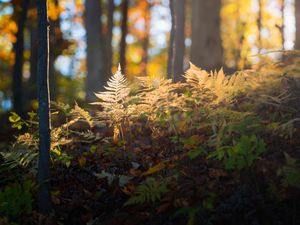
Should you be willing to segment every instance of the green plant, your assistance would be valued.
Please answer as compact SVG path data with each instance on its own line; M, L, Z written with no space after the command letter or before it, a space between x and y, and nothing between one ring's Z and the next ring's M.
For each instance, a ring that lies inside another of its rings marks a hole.
M111 173L105 172L104 170L100 172L102 173L94 173L94 177L95 176L100 179L106 178L109 186L110 186L115 182L117 181L119 186L119 187L123 187L133 178L128 176L122 175L118 175Z
M59 147L59 146L56 148L50 149L51 157L55 160L59 162L61 162L66 165L67 168L69 168L71 164L71 159L72 161L73 157L65 153L63 153Z
M292 186L300 188L300 169L299 164L298 164L296 159L290 156L288 153L284 152L284 156L286 161L286 165L279 170L279 174L282 175L282 184L285 186Z
M154 203L160 200L163 194L167 192L168 190L166 184L158 183L155 179L150 177L149 179L148 177L144 184L139 185L136 190L134 195L128 199L128 201L123 205L125 206L137 204L150 203L148 202Z
M4 171L13 169L19 166L23 168L34 167L37 159L38 153L37 151L30 149L23 145L15 145L10 151L6 152L0 152L0 155L3 157L4 161L0 166L0 172L4 172Z
M34 124L37 124L36 120L37 118L37 113L33 112L27 112L28 117L29 115L29 120L25 120L21 118L18 114L14 112L10 112L11 114L11 116L9 116L9 120L12 124L12 128L17 128L15 129L21 130L24 126L26 127L30 127Z
M29 179L22 184L14 184L16 185L6 187L3 191L0 192L0 215L13 219L17 219L18 218L22 215L29 213L32 211L32 202L33 202L31 193L33 186L32 182Z
M264 152L265 152L265 144L263 140L259 138L254 135L249 136L243 135L237 141L233 146L223 146L218 148L213 152L209 154L208 158L215 158L219 160L224 160L224 164L226 169L235 169L235 168L240 170L251 166L256 159Z

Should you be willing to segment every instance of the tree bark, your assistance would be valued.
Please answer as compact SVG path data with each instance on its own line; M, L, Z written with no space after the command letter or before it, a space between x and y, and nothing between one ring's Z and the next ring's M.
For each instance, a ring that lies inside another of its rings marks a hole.
M262 17L263 19L262 12L263 9L262 0L258 0L258 14L257 23L258 35L257 39L258 49L258 53L261 53L262 45L261 31L262 29Z
M173 81L176 82L182 80L183 70L183 66L185 51L185 1L179 0L175 0L174 3L175 24L175 40L174 53L173 58L174 56L173 63Z
M38 93L39 107L38 111L39 117L39 152L38 169L38 173L37 177L39 190L38 191L38 201L39 211L41 214L48 215L51 213L52 209L50 189L50 124L49 101L50 103L49 96L49 25L47 13L47 0L37 0L38 8L38 65L37 69L38 81Z
M114 17L115 5L113 0L109 0L108 3L108 13L107 34L107 55L107 68L106 70L107 76L110 76L112 72L113 51L112 46L113 33L114 21Z
M169 3L171 18L171 28L169 40L168 58L167 71L167 77L168 79L172 79L173 73L173 63L174 47L174 43L175 37L174 39L175 33L175 23L174 6L174 0L170 0Z
M86 32L87 54L87 66L86 89L86 101L90 102L95 99L94 93L102 89L106 82L105 68L104 61L104 57L103 50L105 49L103 45L104 41L101 33L102 31L102 25L101 21L102 11L101 2L98 0L85 0L85 18Z
M285 50L285 0L281 0L281 8L280 6L281 13L282 23L280 28L281 38L282 50Z
M120 50L120 61L121 69L123 74L126 74L126 46L127 48L126 39L128 31L128 16L129 0L123 0L122 5L122 16L121 31L122 35L121 33Z
M294 48L298 50L300 50L300 2L299 0L295 0L295 10L296 26L296 36Z
M221 39L220 24L220 20L221 0L192 0L192 36L191 57L191 61L196 65L204 69L210 70L219 68L222 66L223 58L223 52Z
M62 52L61 45L63 41L62 33L60 29L60 18L58 17L57 19L50 21L50 39L49 37L50 46L52 46L52 50L49 54L49 77L51 98L50 99L54 101L57 99L58 91L59 93L58 86L58 75L54 65L55 65L55 61L56 59L61 53ZM58 0L54 0L55 7L59 7L59 3Z
M18 30L16 36L16 43L14 44L15 60L15 61L13 69L13 79L12 83L13 99L13 105L14 109L17 113L22 115L24 112L23 105L23 101L22 94L23 96L22 83L23 70L24 52L24 30L27 18L27 14L29 6L29 0L23 0L20 13L17 24L18 24Z
M38 37L37 24L33 22L30 27L29 29L30 35L30 75L28 83L29 90L28 92L29 96L28 97L31 101L35 99L37 99L37 70L38 52L37 53L38 45Z

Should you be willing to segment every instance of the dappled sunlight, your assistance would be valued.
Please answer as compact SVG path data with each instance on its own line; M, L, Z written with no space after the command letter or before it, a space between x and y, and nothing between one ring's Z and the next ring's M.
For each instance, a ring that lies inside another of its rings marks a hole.
M300 125L300 1L288 0L147 0L143 1L131 0L0 0L0 225L34 225L38 224L83 225L209 225L300 224L300 163L299 159Z

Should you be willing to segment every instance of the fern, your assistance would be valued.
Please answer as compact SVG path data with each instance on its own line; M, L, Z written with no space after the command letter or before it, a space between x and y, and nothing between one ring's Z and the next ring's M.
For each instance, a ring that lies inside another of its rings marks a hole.
M103 92L95 93L95 94L101 101L102 102L97 102L91 103L95 105L99 105L103 106L106 111L112 111L120 107L122 108L124 101L125 103L126 96L127 98L130 92L129 85L129 84L125 76L121 73L121 69L119 64L118 71L108 80L107 85L107 86L103 87L107 90Z
M86 111L80 107L79 107L77 103L76 102L74 109L71 110L71 114L73 114L78 117L83 119L88 123L90 127L93 127L94 125L93 119L92 118L89 113L89 112Z
M138 204L149 203L149 202L154 203L160 200L163 194L167 192L168 190L166 185L158 182L153 178L147 178L147 179L145 183L138 186L135 192L135 195L130 198L129 199L124 205L125 206Z
M105 109L101 112L96 114L98 119L101 121L105 121L109 123L113 127L114 131L113 139L114 143L118 142L120 136L124 138L123 130L122 129L122 125L131 113L131 109L127 101L130 93L129 83L125 76L121 72L120 64L118 70L110 79L109 79L105 87L106 91L100 92L94 94L101 100L99 102L90 103L93 105L100 105Z
M224 101L230 102L235 95L241 91L247 90L248 86L252 85L252 83L247 81L250 79L247 73L243 72L239 72L234 74L230 76L225 76L223 70L213 72L209 73L205 70L201 70L191 63L190 64L190 69L186 72L184 76L187 83L191 85L195 89L203 89L208 89L216 95L216 102L218 103Z
M25 168L34 167L37 160L38 153L37 150L29 149L28 149L24 146L20 145L16 145L11 151L7 152L0 152L0 155L3 157L4 161L0 166L0 172L4 172L4 171L13 169L20 166L20 167Z

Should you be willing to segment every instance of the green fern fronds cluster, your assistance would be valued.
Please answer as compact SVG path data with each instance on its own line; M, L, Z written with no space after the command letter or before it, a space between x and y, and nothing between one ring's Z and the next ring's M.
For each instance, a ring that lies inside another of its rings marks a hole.
M149 179L148 177L145 183L138 186L135 192L134 196L133 196L123 205L126 206L147 203L154 203L160 200L163 194L164 194L169 191L168 190L166 185L158 182L154 178L150 177Z

